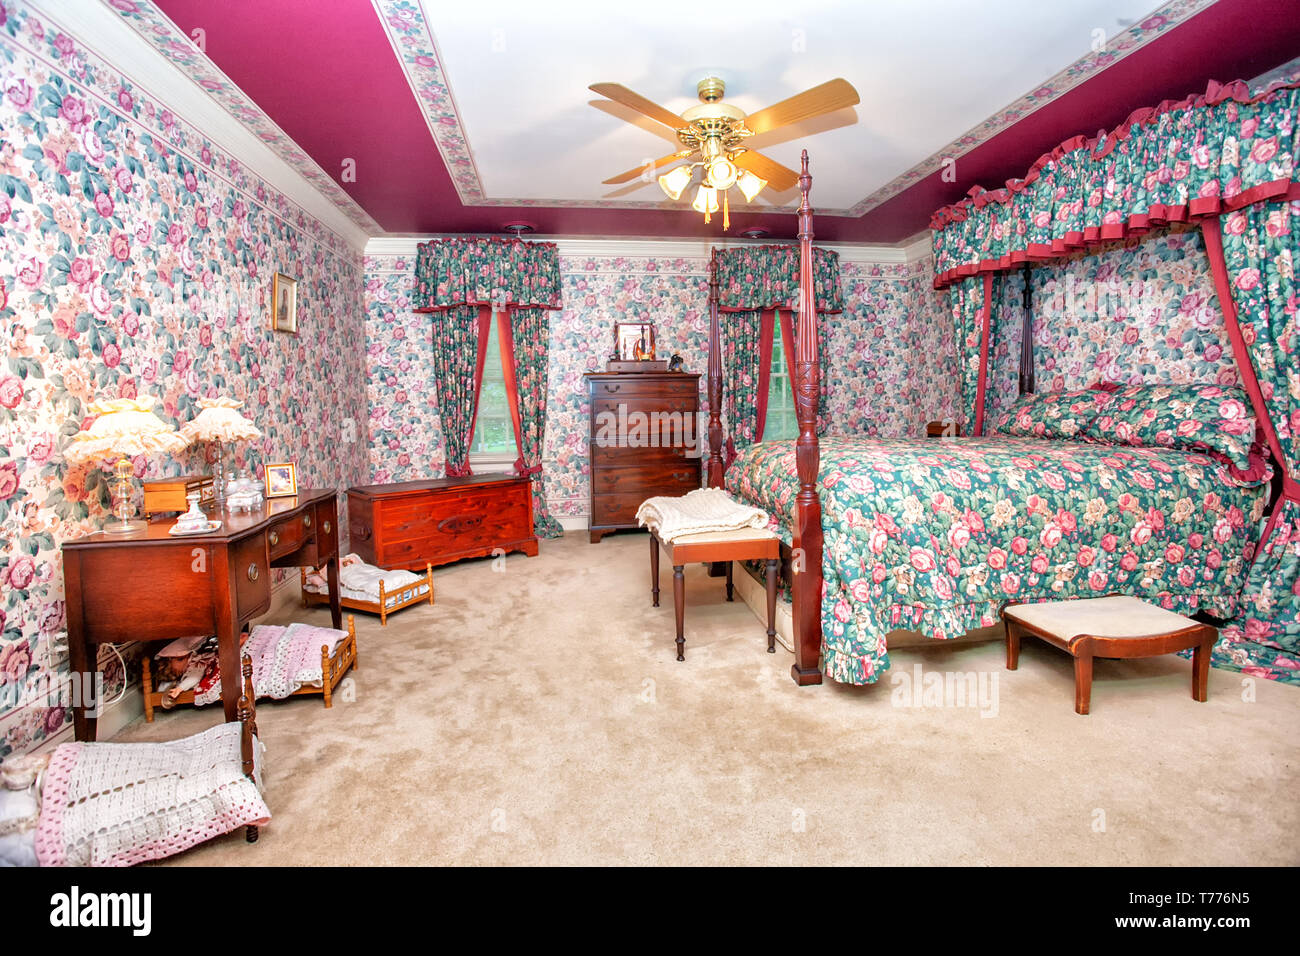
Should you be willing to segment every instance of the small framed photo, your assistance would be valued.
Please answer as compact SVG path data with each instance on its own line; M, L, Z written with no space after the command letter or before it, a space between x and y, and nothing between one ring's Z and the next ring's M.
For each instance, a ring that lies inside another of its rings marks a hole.
M279 272L273 275L272 288L270 329L297 334L297 301L296 292L298 280Z
M653 325L649 323L615 323L615 358L620 361L651 361L655 359L655 338Z
M267 499L297 495L296 468L294 463L275 463L265 465L265 483Z

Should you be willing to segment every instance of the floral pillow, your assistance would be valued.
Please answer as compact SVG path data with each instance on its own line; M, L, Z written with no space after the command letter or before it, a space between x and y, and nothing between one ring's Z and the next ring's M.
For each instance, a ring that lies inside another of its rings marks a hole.
M1095 389L1024 394L994 423L993 432L1010 436L1066 439L1078 436L1098 412L1112 400L1111 392Z
M1241 388L1205 385L1147 385L1130 387L1112 394L1107 407L1082 431L1084 437L1133 446L1158 446L1219 453L1240 469L1251 468L1250 453L1256 434L1256 419L1246 393Z

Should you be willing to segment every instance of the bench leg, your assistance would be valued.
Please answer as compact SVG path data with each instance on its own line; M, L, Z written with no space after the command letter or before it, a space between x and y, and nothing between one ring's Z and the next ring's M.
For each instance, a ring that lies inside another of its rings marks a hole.
M726 592L726 600L730 602L734 601L733 574L733 562L728 560L725 564Z
M1208 692L1207 688L1210 659L1213 638L1195 647L1193 655L1192 692L1193 699L1199 702L1205 702L1208 698Z
M245 827L245 838L247 843L253 843L257 842L259 834L258 827L250 824Z
M1091 653L1077 655L1074 660L1075 676L1075 710L1077 714L1088 715L1090 711L1090 699L1093 670L1093 658Z
M658 608L659 604L660 591L659 586L659 540L656 534L651 531L650 538L650 555L652 606Z
M766 564L766 585L768 653L775 653L775 619L777 592L777 584L779 561L775 559L767 559Z
M1006 666L1008 670L1017 670L1020 650L1020 633L1014 624L1009 620L1005 623L1006 645Z
M674 598L676 627L677 661L684 661L684 601L685 597L684 588L684 565L674 565Z

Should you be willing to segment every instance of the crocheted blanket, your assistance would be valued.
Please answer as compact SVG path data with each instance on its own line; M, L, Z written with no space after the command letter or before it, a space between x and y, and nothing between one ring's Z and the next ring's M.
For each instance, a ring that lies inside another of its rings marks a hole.
M738 530L744 528L766 528L769 516L760 509L739 503L721 489L705 488L692 491L681 497L654 496L641 504L636 515L639 524L655 531L661 541L668 542L684 535L699 533Z
M261 795L261 745L255 741L255 782L244 775L241 768L241 725L232 721L179 741L164 743L64 743L55 750L44 778L35 842L37 860L43 866L123 866L166 857L248 824L262 825L272 816Z
M286 626L261 625L254 627L241 652L251 657L253 668L252 680L257 698L285 699L303 686L322 687L321 647L328 646L332 654L340 641L348 636L344 631L297 623ZM221 680L218 667L210 680L206 677L196 690L195 705L200 706L215 703L221 700Z

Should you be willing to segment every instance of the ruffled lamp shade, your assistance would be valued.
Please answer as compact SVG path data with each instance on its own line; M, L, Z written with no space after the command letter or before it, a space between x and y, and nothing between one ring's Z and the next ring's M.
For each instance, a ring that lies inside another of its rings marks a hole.
M134 520L130 484L133 473L131 459L137 456L161 453L176 453L188 446L189 441L155 415L156 399L148 396L134 399L122 398L101 400L89 405L89 412L97 417L90 427L76 434L64 453L65 460L76 463L116 459L117 497L114 513L118 520L105 525L103 530L121 533L138 530L144 526L143 522Z
M216 464L217 468L215 495L218 504L225 501L225 477L223 445L231 442L251 440L261 437L261 431L238 411L244 404L227 396L209 399L200 399L198 404L202 410L194 420L181 426L180 433L191 442L215 442L217 446Z

